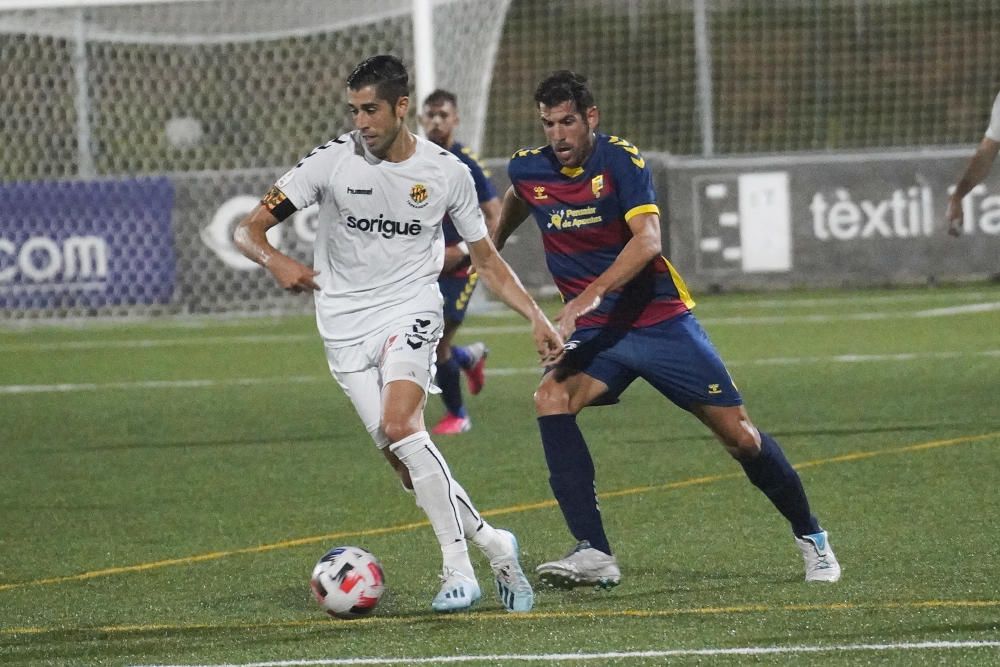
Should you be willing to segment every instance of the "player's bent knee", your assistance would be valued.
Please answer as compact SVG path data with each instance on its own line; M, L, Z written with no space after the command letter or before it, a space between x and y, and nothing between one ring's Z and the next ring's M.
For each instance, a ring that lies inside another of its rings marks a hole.
M385 422L382 427L390 445L405 439L410 436L423 430L423 426L418 421L411 419L405 419L397 421L391 420Z
M751 440L741 440L737 441L722 441L728 453L735 459L739 461L746 461L754 459L760 454L761 448L760 444Z
M741 461L753 460L761 453L761 443L759 435L755 429L745 421L741 421L740 427L718 435L720 439L732 457Z
M534 400L537 416L546 416L556 414L564 414L569 412L569 397L567 392L564 387L556 383L547 381L543 381L534 394Z

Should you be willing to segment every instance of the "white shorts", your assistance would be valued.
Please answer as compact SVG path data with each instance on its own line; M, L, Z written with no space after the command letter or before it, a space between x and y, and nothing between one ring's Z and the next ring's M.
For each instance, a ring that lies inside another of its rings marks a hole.
M438 312L411 314L376 333L362 343L345 347L325 347L327 360L331 373L353 404L366 429L380 449L390 444L381 428L382 402L382 391L385 385L395 380L408 380L421 386L425 392L438 393L437 388L431 382L434 375L436 347L442 333L442 315Z

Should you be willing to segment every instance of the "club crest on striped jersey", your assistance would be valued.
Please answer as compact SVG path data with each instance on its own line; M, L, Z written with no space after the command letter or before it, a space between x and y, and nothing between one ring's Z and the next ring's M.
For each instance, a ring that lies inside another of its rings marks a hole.
M601 192L604 186L604 181L603 174L598 174L592 178L591 182L591 186L592 192L595 198L599 199L601 195Z

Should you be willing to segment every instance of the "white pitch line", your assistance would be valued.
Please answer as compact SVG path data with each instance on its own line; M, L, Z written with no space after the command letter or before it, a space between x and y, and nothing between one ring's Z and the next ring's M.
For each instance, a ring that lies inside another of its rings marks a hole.
M321 344L317 333L305 334L262 334L151 339L60 341L14 343L0 344L0 353L56 351L65 350L131 349L144 349L214 345L257 344ZM913 311L794 315L753 315L698 318L704 326L789 324L794 323L824 323L850 321L873 321L956 316L991 312L1000 310L1000 302L986 302L959 306ZM528 332L531 328L526 324L467 326L462 329L463 333L471 336L486 335L497 335Z
M173 338L116 340L98 339L94 340L35 342L0 344L0 353L11 352L70 351L108 349L144 349L214 345L259 344L307 344L319 347L323 344L316 332L307 334L262 334ZM471 327L464 328L462 332L472 335L530 332L530 325L522 325Z
M317 334L273 334L269 335L246 335L124 340L98 340L64 341L0 344L0 352L61 351L108 349L140 349L224 344L229 345L248 343L272 344L281 343L292 343L297 344L307 342L322 345Z
M458 663L483 662L504 664L515 661L560 662L597 661L694 656L751 656L793 654L909 651L1000 648L1000 641L935 641L900 643L780 646L691 649L675 649L619 652L585 653L455 655L428 657L344 658L285 660L261 662L190 665L149 665L144 667L305 667L329 665L451 664Z
M330 376L288 376L269 378L240 378L225 380L199 379L183 380L156 380L125 382L95 383L66 383L43 385L0 385L0 394L64 393L112 390L202 388L212 388L226 386L253 386L257 385L291 383L297 384L325 382L330 381Z
M14 384L0 386L0 395L84 392L114 390L200 388L212 388L230 386L244 386L321 383L331 381L328 375L309 376L285 376L256 378L163 380L125 381L102 383ZM730 367L751 366L781 366L820 363L869 363L953 359L969 357L1000 357L1000 349L983 351L874 354L848 354L824 356L779 357L751 360L740 360L726 363ZM493 368L486 371L489 377L505 377L523 375L540 375L543 369L537 366L527 367Z
M1000 310L1000 302L987 302L985 303L980 303L938 308L919 311L914 315L917 317L934 317L960 315L993 311Z

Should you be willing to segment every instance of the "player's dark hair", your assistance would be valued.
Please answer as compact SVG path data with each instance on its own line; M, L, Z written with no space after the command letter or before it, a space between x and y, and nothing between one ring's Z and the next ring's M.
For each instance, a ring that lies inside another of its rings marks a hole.
M374 86L377 98L385 100L394 107L400 97L409 96L409 80L406 68L400 59L394 56L382 54L370 57L359 63L347 79L347 84L350 89L356 91L368 86Z
M439 88L430 93L426 98L423 103L424 106L435 106L450 102L457 110L458 107L457 96L452 92Z
M569 70L559 70L546 77L537 87L534 96L536 104L543 104L549 107L553 107L568 101L573 102L577 111L582 115L595 104L593 95L588 86L586 77Z

